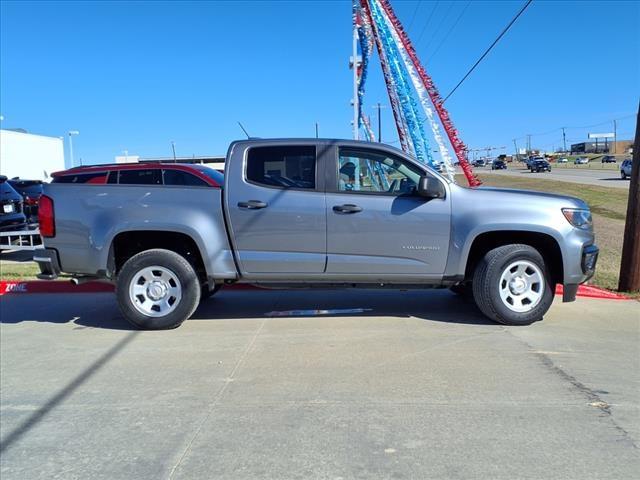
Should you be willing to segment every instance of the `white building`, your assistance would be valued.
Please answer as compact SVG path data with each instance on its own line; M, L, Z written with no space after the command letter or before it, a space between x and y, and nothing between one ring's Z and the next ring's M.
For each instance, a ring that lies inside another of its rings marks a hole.
M0 174L9 178L18 177L33 180L50 180L51 173L65 169L64 150L62 138L30 134L21 131L7 130L2 129L0 133Z

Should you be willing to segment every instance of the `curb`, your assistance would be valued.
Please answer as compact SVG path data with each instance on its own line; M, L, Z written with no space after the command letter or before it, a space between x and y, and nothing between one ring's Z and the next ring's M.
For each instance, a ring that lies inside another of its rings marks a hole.
M110 283L94 281L78 285L74 285L70 282L60 281L46 281L0 281L0 296L7 294L66 293L108 293L114 291L114 286ZM627 297L604 289L589 285L580 285L576 296L580 297L615 300L631 300ZM236 290L262 290L263 288L251 285L239 284L224 287L225 289ZM563 291L562 285L558 285L555 294L562 295Z

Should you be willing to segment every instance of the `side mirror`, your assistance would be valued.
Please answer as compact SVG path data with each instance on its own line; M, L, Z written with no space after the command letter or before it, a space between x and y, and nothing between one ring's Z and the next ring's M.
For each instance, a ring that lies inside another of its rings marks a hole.
M427 176L422 176L419 180L417 191L418 195L427 198L444 198L445 194L444 188L440 181L433 177Z

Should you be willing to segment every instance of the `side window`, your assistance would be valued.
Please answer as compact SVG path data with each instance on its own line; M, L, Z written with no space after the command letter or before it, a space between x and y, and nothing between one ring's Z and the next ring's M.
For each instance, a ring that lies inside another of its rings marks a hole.
M424 174L416 167L398 158L387 155L382 152L376 152L343 147L339 149L339 156L337 178L339 192L361 192L387 194L395 195L410 194L416 190L420 176Z
M281 188L314 189L316 172L316 151L315 146L285 146L283 147L256 147L249 150L247 159L246 172L246 179L250 182L267 186Z
M165 169L163 172L164 185L191 186L208 186L206 182L192 174L181 170Z
M82 184L86 183L93 184L104 184L106 180L107 176L107 172L97 172L78 174L74 174L72 173L59 176L53 178L52 183L73 183Z
M119 173L119 184L138 185L162 185L161 170L159 169L133 169L131 170L121 170Z

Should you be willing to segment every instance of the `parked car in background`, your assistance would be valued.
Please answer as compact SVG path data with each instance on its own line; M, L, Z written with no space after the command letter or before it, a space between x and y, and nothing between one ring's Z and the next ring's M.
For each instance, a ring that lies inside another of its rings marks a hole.
M507 167L506 163L502 160L494 160L491 167L492 170L496 170L507 169Z
M27 180L16 177L8 180L8 183L23 197L23 212L26 217L28 223L37 223L38 219L38 203L43 191L42 180Z
M197 164L173 164L151 163L145 164L132 163L128 164L113 164L76 167L65 171L52 173L52 183L98 184L145 185L188 186L199 187L207 187L213 182L221 183L224 177L222 173L209 167ZM279 178L280 185L286 180Z
M602 157L601 162L602 163L616 163L616 157L612 155L606 155Z
M557 163L568 163L568 159L566 157L562 157L557 160Z
M574 162L575 165L589 164L589 160L588 157L577 157Z
M546 171L549 172L551 171L551 167L550 163L543 159L536 159L530 163L529 170L530 168L531 173L537 173Z
M23 212L23 201L22 197L9 183L6 176L0 176L0 231L15 231L24 229L26 226L26 218Z
M621 177L623 180L629 178L631 175L632 164L632 160L630 159L626 159L621 163L620 168L620 173Z
M487 164L485 160L483 159L478 159L473 162L473 166L476 167L485 167Z

